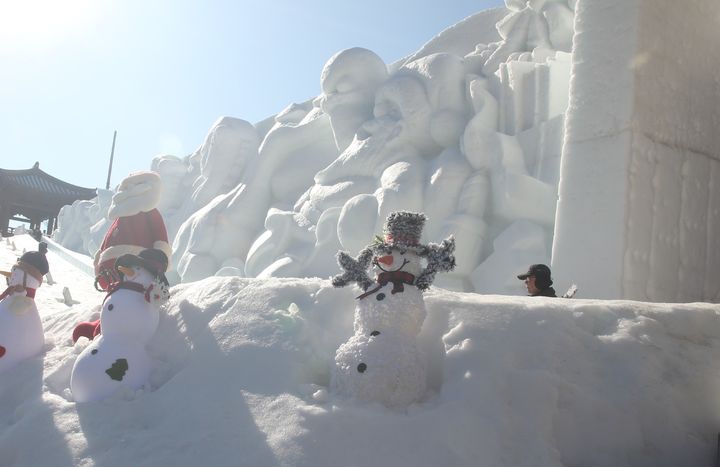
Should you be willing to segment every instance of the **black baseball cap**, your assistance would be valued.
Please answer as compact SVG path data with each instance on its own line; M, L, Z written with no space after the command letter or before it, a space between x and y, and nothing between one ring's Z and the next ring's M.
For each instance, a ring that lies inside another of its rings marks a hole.
M551 273L550 269L547 265L543 264L532 264L526 273L518 275L517 278L521 280L525 280L528 276L534 276L537 278L545 278L549 281L551 277Z

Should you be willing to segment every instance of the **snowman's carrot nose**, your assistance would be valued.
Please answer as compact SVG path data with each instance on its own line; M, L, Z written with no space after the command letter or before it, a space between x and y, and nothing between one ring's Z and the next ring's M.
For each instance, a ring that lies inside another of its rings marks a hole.
M377 262L387 265L391 265L393 262L393 256L391 255L387 255L385 256L384 256L377 258Z
M131 267L121 266L117 266L117 270L121 272L124 276L130 277L134 276L135 272L134 271Z

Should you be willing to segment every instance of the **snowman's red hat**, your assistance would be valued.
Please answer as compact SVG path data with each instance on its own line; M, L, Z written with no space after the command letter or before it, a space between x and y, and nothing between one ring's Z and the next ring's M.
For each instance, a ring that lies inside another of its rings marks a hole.
M126 254L121 256L116 260L115 265L116 271L120 267L128 267L139 266L156 276L164 280L165 278L164 274L167 270L168 266L168 259L165 253L158 249L147 249L140 251L137 255L131 254Z
M375 242L370 246L375 253L384 252L389 252L393 249L398 249L406 251L411 251L421 256L425 256L428 251L427 246L420 243L423 228L427 218L423 213L419 213L406 211L397 211L391 213L387 218L383 230L383 237L378 237Z

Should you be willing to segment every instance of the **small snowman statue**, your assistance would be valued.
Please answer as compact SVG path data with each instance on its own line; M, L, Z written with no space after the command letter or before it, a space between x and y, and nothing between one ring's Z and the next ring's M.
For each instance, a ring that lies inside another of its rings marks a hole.
M121 281L111 284L103 304L99 322L80 323L95 326L92 335L98 336L78 357L73 368L71 378L71 390L76 402L85 402L103 399L122 387L132 390L140 389L146 382L153 366L145 348L156 332L159 322L159 305L167 298L167 281L164 275L168 265L167 256L159 249L145 249L137 255L127 254L118 258L114 266Z
M337 349L331 381L331 391L365 402L378 402L392 408L402 408L422 399L426 389L427 370L416 342L426 315L423 292L429 288L438 272L452 270L455 266L454 250L456 241L451 236L439 244L421 245L420 240L426 217L423 213L400 211L389 214L384 227L384 236L365 248L354 258L343 252L338 253L338 262L344 273L333 278L333 285L340 288L355 281L364 291L357 299L354 318L354 335ZM366 273L371 264L376 275L374 282Z
M36 289L42 285L44 275L49 272L49 266L46 258L47 244L41 241L38 251L31 251L23 254L9 272L1 272L7 277L8 287L0 296L0 374L20 361L41 354L44 344L44 335L41 320L34 300Z

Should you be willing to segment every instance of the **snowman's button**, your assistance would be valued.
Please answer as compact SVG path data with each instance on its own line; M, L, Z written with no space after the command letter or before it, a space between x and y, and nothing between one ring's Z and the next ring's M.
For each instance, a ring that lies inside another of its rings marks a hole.
M380 335L380 332L376 330L375 330L370 333L370 336L375 336Z
M367 367L368 366L364 363L360 363L357 367L357 371L361 373L363 373L366 371Z
M109 304L108 306L108 310L111 311L114 309L114 305L113 304Z
M377 293L376 299L379 301L383 300L385 298L385 294L383 293L379 293L378 295Z

